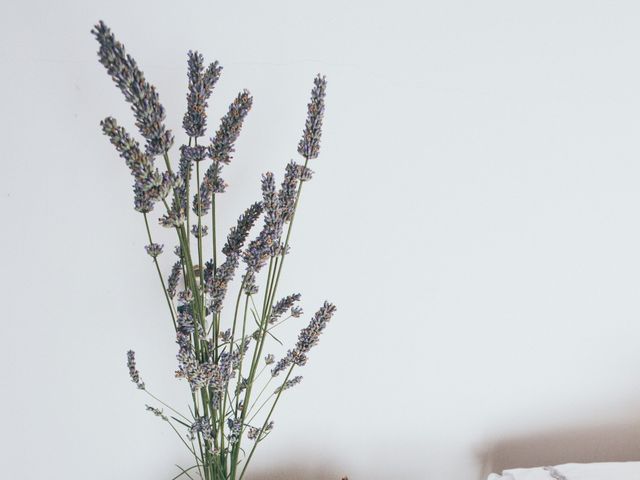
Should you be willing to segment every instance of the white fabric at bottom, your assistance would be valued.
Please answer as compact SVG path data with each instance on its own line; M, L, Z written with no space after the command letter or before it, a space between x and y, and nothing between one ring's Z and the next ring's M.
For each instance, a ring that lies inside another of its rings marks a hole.
M570 464L559 465L554 467L544 467L524 469L513 469L505 470L501 475L495 474L491 474L487 480L640 480L640 462L619 462L615 463Z

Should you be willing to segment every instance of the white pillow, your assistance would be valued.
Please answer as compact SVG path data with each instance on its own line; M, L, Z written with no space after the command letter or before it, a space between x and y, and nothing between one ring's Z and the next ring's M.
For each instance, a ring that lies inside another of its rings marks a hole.
M491 474L487 480L640 480L640 462L619 462L615 463L568 464L551 467L542 467L526 469L513 469L505 470L501 475Z

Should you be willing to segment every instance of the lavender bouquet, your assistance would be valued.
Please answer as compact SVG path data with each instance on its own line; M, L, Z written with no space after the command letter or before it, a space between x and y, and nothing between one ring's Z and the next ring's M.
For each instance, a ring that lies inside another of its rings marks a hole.
M238 94L209 142L200 142L206 131L208 100L223 68L216 62L205 66L203 56L196 52L188 52L188 79L187 110L181 123L189 140L180 147L177 168L173 168L169 153L175 138L165 125L165 111L153 86L149 84L134 60L102 21L91 30L99 44L98 58L131 105L144 147L110 116L100 122L103 131L133 174L134 208L143 216L149 243L144 247L154 263L175 331L178 364L175 376L188 382L192 404L183 412L166 404L149 392L138 371L134 351L126 353L131 380L155 401L146 408L170 426L193 457L193 465L178 466L180 472L173 478L199 476L204 480L243 479L258 444L273 430L273 412L282 394L302 380L294 371L306 364L309 353L335 312L335 306L325 301L300 332L297 343L279 361L265 351L265 343L275 338L273 330L290 318L301 316L300 294L294 293L278 299L278 285L289 249L289 241L303 185L313 177L308 162L318 156L320 143L326 82L322 75L315 78L303 134L297 149L304 163L288 162L279 189L274 173L262 174L262 199L248 207L241 215L219 251L216 224L216 204L227 187L221 175L230 161L244 120L252 105L252 96L245 90ZM159 224L176 232L175 263L166 279L159 265L158 258L165 246L152 241L151 214L156 206L160 208ZM230 297L231 308L223 309L231 282L239 269L239 289ZM254 237L250 238L252 229L262 218L262 226ZM159 169L154 162L160 156L164 161L164 169Z

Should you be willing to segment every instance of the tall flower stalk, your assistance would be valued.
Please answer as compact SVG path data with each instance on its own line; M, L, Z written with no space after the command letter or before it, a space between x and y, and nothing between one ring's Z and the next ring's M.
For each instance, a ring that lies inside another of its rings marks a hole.
M280 185L271 171L262 175L260 200L249 205L226 236L221 237L216 221L216 207L226 188L221 172L231 163L240 131L254 101L249 92L243 89L232 102L214 134L206 141L208 102L223 69L216 61L207 66L201 53L189 51L187 58L188 81L187 106L182 122L186 140L179 150L177 168L173 166L170 152L175 137L165 124L166 115L154 86L149 84L136 62L102 21L91 30L99 43L98 58L131 105L144 148L111 116L101 122L102 129L133 175L134 209L142 213L148 243L144 247L153 261L170 314L177 345L177 367L175 376L188 384L191 404L183 412L165 403L151 393L139 374L134 351L127 352L127 364L132 381L156 403L145 408L171 427L193 458L193 465L181 466L174 479L199 477L205 480L242 480L257 447L274 429L273 414L282 396L303 379L293 373L306 364L308 355L334 314L335 306L326 301L300 332L297 343L279 360L269 349L281 324L302 316L299 293L279 297L279 285L304 184L312 178L309 162L318 157L322 130L326 82L320 74L315 78L303 133L297 149L303 161L287 163ZM176 232L175 261L166 278L157 262L165 247L154 242L151 215L156 205L160 209L158 224ZM156 166L156 157L161 157L165 168ZM238 291L230 295L233 285Z

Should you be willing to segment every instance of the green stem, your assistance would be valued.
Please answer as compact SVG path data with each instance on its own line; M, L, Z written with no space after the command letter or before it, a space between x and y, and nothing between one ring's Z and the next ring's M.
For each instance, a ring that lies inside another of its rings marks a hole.
M186 442L180 433L175 427L170 420L166 420L167 422L178 436L182 442L186 447L194 456L197 460L198 458L196 453Z
M202 305L204 305L204 292L205 292L203 276L203 264L202 241L201 203L200 188L198 188L197 197L198 209L198 233L197 237L198 253L199 275L200 281L200 288L202 296ZM196 173L198 185L200 182L200 172L199 163L201 162L196 162ZM207 314L203 310L203 317ZM206 324L204 324L203 326L206 332Z
M174 408L169 405L154 395L145 388L144 391L152 398L182 418L188 422L191 422L191 419L188 418Z
M186 205L186 210L185 212L186 216L187 232L191 231L190 230L190 210L189 206L190 190L190 176L191 168L190 166L187 173L187 177L185 180L186 185L185 186L185 191L186 199L185 197ZM192 137L189 137L188 146L191 147Z
M253 410L253 408L259 400L266 390L274 377L272 375L267 382L265 384L254 400L249 409L247 413L249 416ZM251 422L255 417L261 408L248 420L247 424L248 423L252 423ZM260 377L260 375L266 366L265 364L265 366L261 372L256 376L256 379Z
M289 243L297 210L299 203L304 182L300 181L297 192L292 215L287 232L285 243L281 255L279 268L276 277L275 286L273 290L273 294L270 300L270 304L272 304L275 296L285 258L286 253ZM308 163L309 159L305 158L304 170L306 170Z
M165 282L163 277L156 257L153 257L154 264L156 268L168 306L170 310L172 321L175 329L177 330L176 317L173 304L167 290ZM147 213L143 213L147 234L150 244L153 244L153 242L149 225Z
M244 344L246 336L246 326L248 307L248 302L250 298L250 295L246 295L245 300L243 321L243 325L241 337L240 342L241 345ZM238 377L238 381L242 381L242 371L244 356L244 352L242 352L239 364ZM239 396L240 392L238 388L236 390L236 401L235 409L237 412L239 405Z
M284 389L281 387L278 391L278 393L270 410L249 454L245 462L242 470L240 474L239 480L242 480L247 467L250 461L261 438L260 438L267 426L280 397ZM294 366L295 365L291 365L284 380L282 385L284 386L288 380L293 370Z
M217 269L217 251L216 226L216 197L215 193L212 193L212 204L211 208L212 212L212 231L213 233L212 238L213 255L214 273Z
M189 478L193 480L193 479L187 472L195 468L199 468L199 466L197 465L195 465L186 469L184 469L178 465L176 465L177 468L181 470L182 473L179 474L171 479L171 480L175 480L179 478L179 477L183 475L187 475Z
M193 294L194 312L196 312L204 331L206 331L206 320L203 313L204 301L201 301L200 292L195 277L191 255L189 241L189 232L185 232L184 225L176 228L183 253L185 268L185 284L189 287ZM210 449L208 445L209 441L205 441L203 461L205 480L209 480L209 473L206 468L210 458ZM200 341L197 327L193 335L193 342L196 355L200 357ZM208 401L206 393L201 388L201 395L203 403L203 414L208 418ZM165 152L164 157L168 173L173 175L168 154ZM163 202L168 212L171 210L165 199ZM194 395L194 406L197 411L197 403ZM206 353L206 341L202 346ZM201 442L199 450L203 451ZM177 201L174 192L174 200ZM202 268L200 272L202 275Z
M276 262L277 266L277 270L272 277L271 272L273 264L273 258L271 258L268 279L268 287L265 291L265 297L263 306L261 331L259 345L254 353L249 378L249 383L244 398L244 402L241 417L243 426L246 418L248 404L250 400L251 390L254 375L257 367L256 358L259 359L261 355L266 335L265 327L271 312L273 303L277 290L284 260L289 243L295 218L301 195L302 187L304 182L301 180L297 190L293 211L287 232L284 245L279 262ZM232 456L232 479L234 480L235 469L240 446L240 441L234 447L234 453ZM245 463L240 476L242 478L256 446L257 442L253 447L250 454ZM308 164L309 158L305 158L304 168L306 169ZM281 393L280 391L274 404L274 408Z

